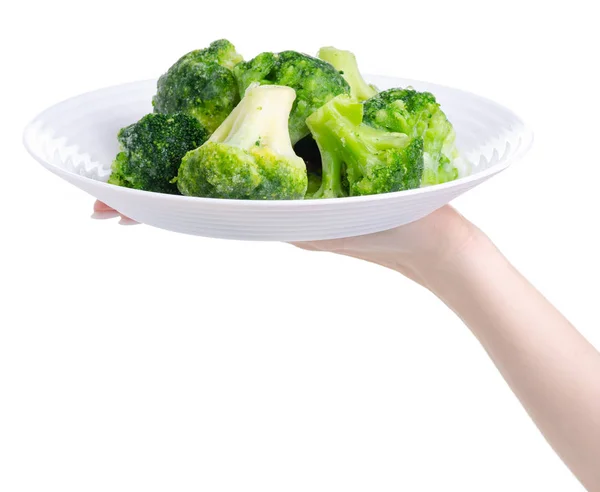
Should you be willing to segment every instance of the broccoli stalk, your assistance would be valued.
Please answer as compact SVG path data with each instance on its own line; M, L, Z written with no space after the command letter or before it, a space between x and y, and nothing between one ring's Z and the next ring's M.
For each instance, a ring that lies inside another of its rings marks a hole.
M343 76L350 86L351 90L351 95L359 101L363 101L372 97L378 93L378 89L373 85L368 84L364 79L359 71L355 55L351 52L330 47L324 47L319 50L317 57L333 65Z
M183 195L239 199L302 199L307 190L307 173L304 161L294 153L288 130L288 119L295 97L295 91L288 87L272 86L251 86L239 104L205 144L185 156L179 170L177 185Z
M307 124L321 151L323 166L321 187L311 198L333 198L348 195L364 195L391 192L419 187L423 171L423 140L406 135L373 128L362 123L363 113L362 104L348 96L340 95L328 102L307 119ZM348 191L343 188L346 180Z
M296 93L296 99L292 108L289 120L289 131L292 143L295 144L309 134L305 121L309 115L332 98L340 94L350 94L350 88L343 76L330 64L317 58L293 51L286 51L279 53L266 52L260 54L250 61L239 63L234 70L242 95L251 84L288 86L294 89Z

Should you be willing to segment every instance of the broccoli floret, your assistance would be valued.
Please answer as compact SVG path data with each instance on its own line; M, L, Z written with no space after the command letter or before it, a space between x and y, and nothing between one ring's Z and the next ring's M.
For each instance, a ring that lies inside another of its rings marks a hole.
M424 186L447 182L458 178L465 166L464 162L460 157L455 144L455 132L452 125L440 107L433 94L408 88L404 89L392 89L382 92L364 102L364 122L372 126L394 132L401 132L413 137L421 137L424 142L424 170L422 182Z
M358 68L356 57L352 52L338 49L331 47L324 47L319 50L317 57L333 65L343 76L350 86L352 96L359 101L363 101L372 97L378 93L378 89L373 85L368 84L363 78Z
M206 129L212 132L223 122L239 101L240 97L235 78L232 71L235 66L243 60L229 41L225 40L217 40L205 49L193 51L183 56L164 74L158 79L157 92L153 99L154 112L168 114L180 112L196 117Z
M277 54L269 52L262 53L250 61L238 64L234 69L242 95L251 83L258 83L262 85L278 85L292 87L296 92L296 99L292 108L289 121L289 131L293 145L309 134L305 121L310 114L334 97L341 94L349 94L350 88L343 76L330 64L322 60L294 51L285 51Z
M121 150L117 155L112 165L112 172L109 178L108 183L148 191L174 194L178 194L177 186L170 181L177 176L182 159L187 152L201 146L210 135L195 118L182 114L169 115L152 113L145 116L137 122L120 130L118 136Z
M307 119L307 124L320 149L322 157L322 186L311 198L332 198L350 195L365 195L392 192L419 187L423 171L423 139L381 129L377 129L362 123L363 113L363 105L346 95L340 95L328 102Z
M183 195L238 199L300 199L304 197L307 187L307 171L303 160L294 153L288 131L288 118L295 96L293 88L280 86L252 86L236 108L203 146L188 153L183 159L177 179L178 188Z

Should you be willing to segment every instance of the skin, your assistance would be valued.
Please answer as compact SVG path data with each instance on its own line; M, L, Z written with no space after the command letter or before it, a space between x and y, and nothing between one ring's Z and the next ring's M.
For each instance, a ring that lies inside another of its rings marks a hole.
M119 213L113 209L102 202L97 200L94 204L93 209L93 213L91 217L95 219L107 219L116 217L120 217L120 225L134 225L138 223L129 218L124 215Z
M600 354L507 260L484 233L448 205L418 221L392 230L374 234L337 240L295 243L299 247L306 250L340 254L371 262L399 272L431 291L460 317L479 341L548 442L588 491L600 492ZM95 205L100 209L111 211L104 205Z

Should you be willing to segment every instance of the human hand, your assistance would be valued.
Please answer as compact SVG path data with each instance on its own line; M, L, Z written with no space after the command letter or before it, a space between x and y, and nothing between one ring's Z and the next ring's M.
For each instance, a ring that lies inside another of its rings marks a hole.
M341 239L291 243L305 250L337 253L375 263L396 270L418 283L427 287L426 274L456 259L472 240L483 233L450 206L446 205L429 215L415 222L390 230L372 234ZM121 217L120 223L127 225L138 223L97 200L94 205L93 218L102 219Z
M313 251L332 252L372 262L398 271L419 284L428 287L428 276L437 269L442 268L458 259L461 255L476 238L484 237L482 232L450 206L446 205L420 220L394 229L372 234L341 239L291 243L300 248Z

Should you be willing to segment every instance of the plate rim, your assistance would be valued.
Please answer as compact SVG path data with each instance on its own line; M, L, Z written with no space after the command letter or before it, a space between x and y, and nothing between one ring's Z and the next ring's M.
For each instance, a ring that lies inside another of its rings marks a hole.
M176 202L188 202L210 204L220 204L237 207L244 207L249 205L270 208L287 207L291 205L295 207L311 207L317 204L327 207L340 206L351 203L370 202L396 198L400 196L413 196L421 194L427 194L485 179L504 170L527 154L534 142L534 134L532 130L519 115L510 109L492 100L474 93L453 87L431 82L394 76L378 74L365 74L365 78L374 78L400 80L410 83L431 85L462 93L466 95L484 100L511 113L521 124L522 128L519 132L520 144L516 153L504 160L492 165L488 169L448 182L425 187L379 194L334 198L286 200L257 200L198 197L161 193L117 186L103 181L67 171L49 162L36 153L31 144L29 136L38 122L42 121L44 115L67 102L93 94L97 92L156 82L157 78L145 79L107 86L81 93L62 100L48 107L39 113L27 123L22 132L22 142L28 154L44 167L54 173L70 179L75 179L98 186L112 189L119 188L122 192L147 196L158 196L166 200Z

